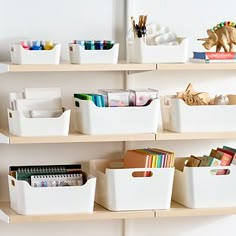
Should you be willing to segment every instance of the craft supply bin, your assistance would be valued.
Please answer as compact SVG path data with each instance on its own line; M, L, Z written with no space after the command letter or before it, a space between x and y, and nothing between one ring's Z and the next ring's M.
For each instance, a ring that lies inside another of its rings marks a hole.
M52 187L33 187L26 181L20 180L16 180L13 176L8 175L8 182L9 186L10 200L11 208L19 214L26 215L53 214L80 213L91 213L93 212L95 192L96 182L96 178L94 177L89 178L85 184L81 186L74 186Z
M75 98L76 103L78 103L80 107L76 107L76 120L77 130L82 133L87 134L118 134L133 133L131 134L140 133L156 133L158 126L158 120L160 113L160 99L154 99L149 105L140 107L134 107L136 106L128 107L97 107L92 101Z
M65 110L62 115L58 117L48 118L28 118L24 116L21 112L8 109L8 116L9 130L11 134L18 136L67 136L69 132L70 118L70 116L71 110Z
M128 42L127 44L128 56L128 60L129 62L138 63L183 63L188 61L188 48L189 42L188 38L178 38L179 45L148 45L144 42L143 38L134 38L133 40Z
M69 50L70 62L73 64L117 64L118 60L119 50L119 43L115 43L111 49L97 50L85 50L81 45L77 44L69 44Z
M25 49L19 44L14 44L10 46L11 62L14 64L59 64L60 60L61 48L61 44L55 44L54 48L50 50L29 50Z
M90 160L90 171L97 179L95 202L110 210L114 211L137 210L166 209L170 208L173 180L174 172L174 168L147 168L125 169L110 169L109 164L113 165L114 160L97 159L99 160ZM148 177L133 177L132 174L138 171L152 171L152 176Z
M236 123L234 118L236 113L236 105L204 105L192 106L188 105L181 99L168 96L161 99L161 108L163 128L175 132L203 132L232 131L236 131Z
M172 199L177 202L187 207L192 208L205 208L228 207L236 207L236 191L235 187L236 171L236 166L234 165L229 166L195 167L184 167L182 172L177 166L187 158L179 158L175 161L177 162L175 171L173 188L173 192ZM227 169L230 173L226 175L215 175L210 172L219 169Z

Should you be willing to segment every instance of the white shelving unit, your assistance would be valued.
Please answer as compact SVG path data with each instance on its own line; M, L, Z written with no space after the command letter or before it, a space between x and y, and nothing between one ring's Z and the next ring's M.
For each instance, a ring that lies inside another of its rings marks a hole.
M236 214L236 208L189 209L173 201L170 210L133 211L117 212L111 212L96 204L92 214L41 215L33 216L26 216L20 215L11 210L9 202L0 202L0 220L9 223L15 223L62 222L100 220L120 220L143 219L183 217L202 216L219 216ZM180 71L184 73L186 71L236 71L236 63L228 63L206 64L197 63L155 64L135 64L122 61L115 65L101 64L94 64L74 65L67 63L62 63L58 65L15 65L8 63L4 63L0 64L0 73L12 73L12 74L60 72L122 72L126 73L126 79L129 80L129 74L140 72L161 71ZM107 135L86 135L75 132L71 132L68 136L58 137L18 137L10 134L5 130L0 131L0 143L9 144L47 144L54 143L58 144L77 143L117 142L142 141L162 141L195 140L201 140L236 139L236 132L217 132L195 133L177 133L166 131L161 131L156 133L142 134ZM125 224L126 229L124 235L132 235L132 231L129 227L129 224ZM133 8L133 0L127 1L128 12ZM127 21L127 30L130 25ZM126 85L129 83L126 80Z

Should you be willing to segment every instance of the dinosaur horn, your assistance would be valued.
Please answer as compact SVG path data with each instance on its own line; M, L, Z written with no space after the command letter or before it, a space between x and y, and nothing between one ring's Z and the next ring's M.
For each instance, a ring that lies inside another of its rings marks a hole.
M200 38L196 40L203 41L207 41L208 38Z

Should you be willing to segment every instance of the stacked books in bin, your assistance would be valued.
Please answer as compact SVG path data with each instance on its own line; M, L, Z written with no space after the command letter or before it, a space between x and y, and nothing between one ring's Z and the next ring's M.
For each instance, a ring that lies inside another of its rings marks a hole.
M190 59L190 61L194 62L211 63L231 63L236 62L236 53L234 52L193 52L193 58Z
M124 168L170 168L174 167L174 162L175 156L173 152L155 148L144 148L146 149L142 149L128 150L127 151L124 157ZM137 172L135 173L136 177L141 176L150 176L150 172L148 171L146 172Z
M212 149L209 155L205 155L201 157L197 157L192 155L190 157L185 164L187 166L192 167L196 167L215 166L228 166L232 164L236 165L236 149L226 146L221 147L223 148ZM227 170L225 169L219 169L221 170L217 170L212 174L222 175L227 174Z
M33 187L51 187L74 186L79 186L83 185L85 177L82 172L80 163L76 165L56 165L34 166L11 166L9 169L9 174L15 178L17 180L22 180L27 182Z

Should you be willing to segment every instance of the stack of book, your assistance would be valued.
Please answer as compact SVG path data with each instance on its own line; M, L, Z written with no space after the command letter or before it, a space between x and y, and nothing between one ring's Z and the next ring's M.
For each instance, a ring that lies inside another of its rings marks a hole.
M193 155L192 154L186 163L186 166L191 167L197 167L216 166L227 166L232 165L230 164L236 165L236 149L226 146L221 147L223 148L212 149L209 155L205 155L201 157L197 157ZM215 174L219 175L223 175L227 173L227 170L225 169L222 169L215 171Z
M124 168L170 168L174 167L174 162L175 156L173 152L155 148L144 148L146 149L142 149L128 150L127 151L124 157ZM151 176L151 172L149 171L145 171L143 172L139 172L135 173L135 176Z
M193 58L190 58L191 63L192 62L207 63L232 63L236 62L236 52L193 52Z

